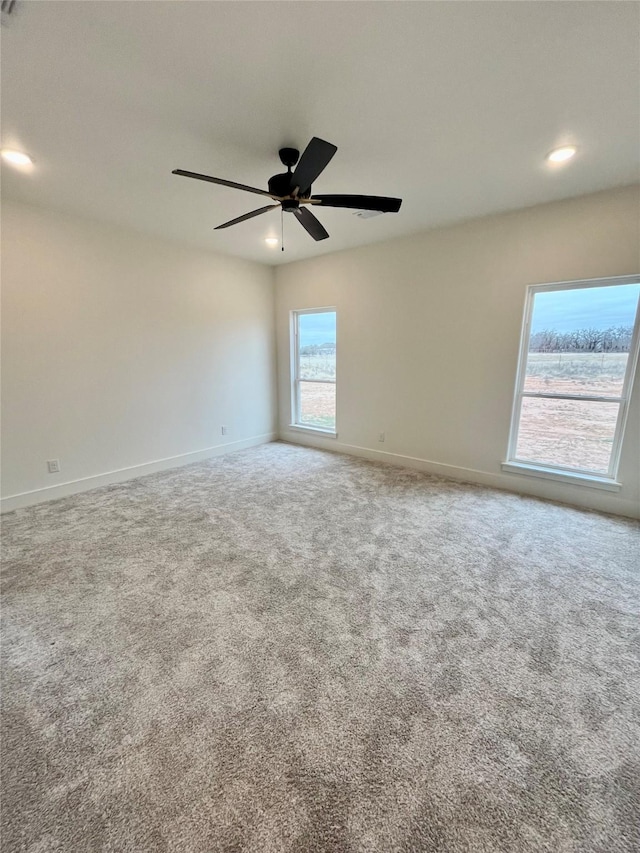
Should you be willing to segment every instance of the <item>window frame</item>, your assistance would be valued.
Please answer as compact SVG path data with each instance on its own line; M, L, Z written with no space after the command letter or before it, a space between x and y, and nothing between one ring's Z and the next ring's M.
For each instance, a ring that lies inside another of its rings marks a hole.
M325 437L337 438L337 343L338 313L335 305L317 308L303 309L295 309L290 311L290 338L291 384L291 418L290 429L319 434ZM299 317L304 315L335 312L336 320L336 378L332 380L300 380ZM300 407L301 403L299 386L301 381L310 382L317 382L321 384L334 384L336 388L336 406L335 429L326 429L316 425L303 423L300 419Z
M640 347L640 298L636 309L632 336L622 389L619 396L589 394L576 395L546 392L524 391L534 302L536 294L544 292L633 284L640 284L640 275L623 276L528 285L526 293L519 352L506 461L502 466L503 470L513 473L522 473L584 485L592 485L618 491L621 485L617 479L623 440L628 414ZM604 402L617 403L618 410L608 469L605 474L591 469L572 467L520 459L516 455L521 416L523 397L577 400L595 403Z

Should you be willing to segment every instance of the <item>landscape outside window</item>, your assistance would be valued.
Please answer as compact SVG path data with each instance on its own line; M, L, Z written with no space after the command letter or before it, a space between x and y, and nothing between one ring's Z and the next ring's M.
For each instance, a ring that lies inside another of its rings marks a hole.
M619 431L618 423L626 373L628 369L640 291L640 283L564 288L534 292L525 371L519 398L520 405L516 448L514 460L611 476L612 454Z
M299 425L334 431L336 427L336 311L315 311L310 313L302 312L297 313L297 343L298 347L297 360L298 369L296 386L297 408L297 421Z

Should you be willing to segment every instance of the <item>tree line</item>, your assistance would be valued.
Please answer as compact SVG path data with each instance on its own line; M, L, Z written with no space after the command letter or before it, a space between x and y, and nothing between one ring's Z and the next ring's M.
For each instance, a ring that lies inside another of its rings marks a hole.
M531 334L529 352L554 353L570 352L581 353L620 353L629 352L633 330L633 326L620 326L604 329L587 328L568 332L559 332L548 328Z
M330 355L335 354L337 344L329 342L317 345L308 345L300 348L300 355Z

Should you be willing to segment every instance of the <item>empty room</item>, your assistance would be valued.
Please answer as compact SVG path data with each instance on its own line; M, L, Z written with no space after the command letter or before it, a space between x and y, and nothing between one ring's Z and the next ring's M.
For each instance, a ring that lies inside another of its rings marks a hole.
M2 0L1 52L2 183L1 850L12 853L640 853L640 115L640 4L635 2L486 2L482 0Z

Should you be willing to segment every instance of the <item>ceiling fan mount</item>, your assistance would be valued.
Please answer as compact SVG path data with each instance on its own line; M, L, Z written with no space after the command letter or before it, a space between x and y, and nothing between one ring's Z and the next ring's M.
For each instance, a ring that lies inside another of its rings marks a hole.
M282 163L290 169L297 164L300 156L300 153L298 149L287 147L279 149L279 156Z
M402 199L379 196L349 195L311 195L311 187L337 151L337 147L317 137L313 137L300 157L298 149L286 147L279 150L280 161L287 167L287 172L272 176L268 181L268 191L218 178L179 169L172 173L250 192L271 198L276 203L265 206L217 226L216 230L226 228L259 215L280 206L283 211L292 212L315 241L327 239L330 235L306 205L312 205L384 212L398 212Z

